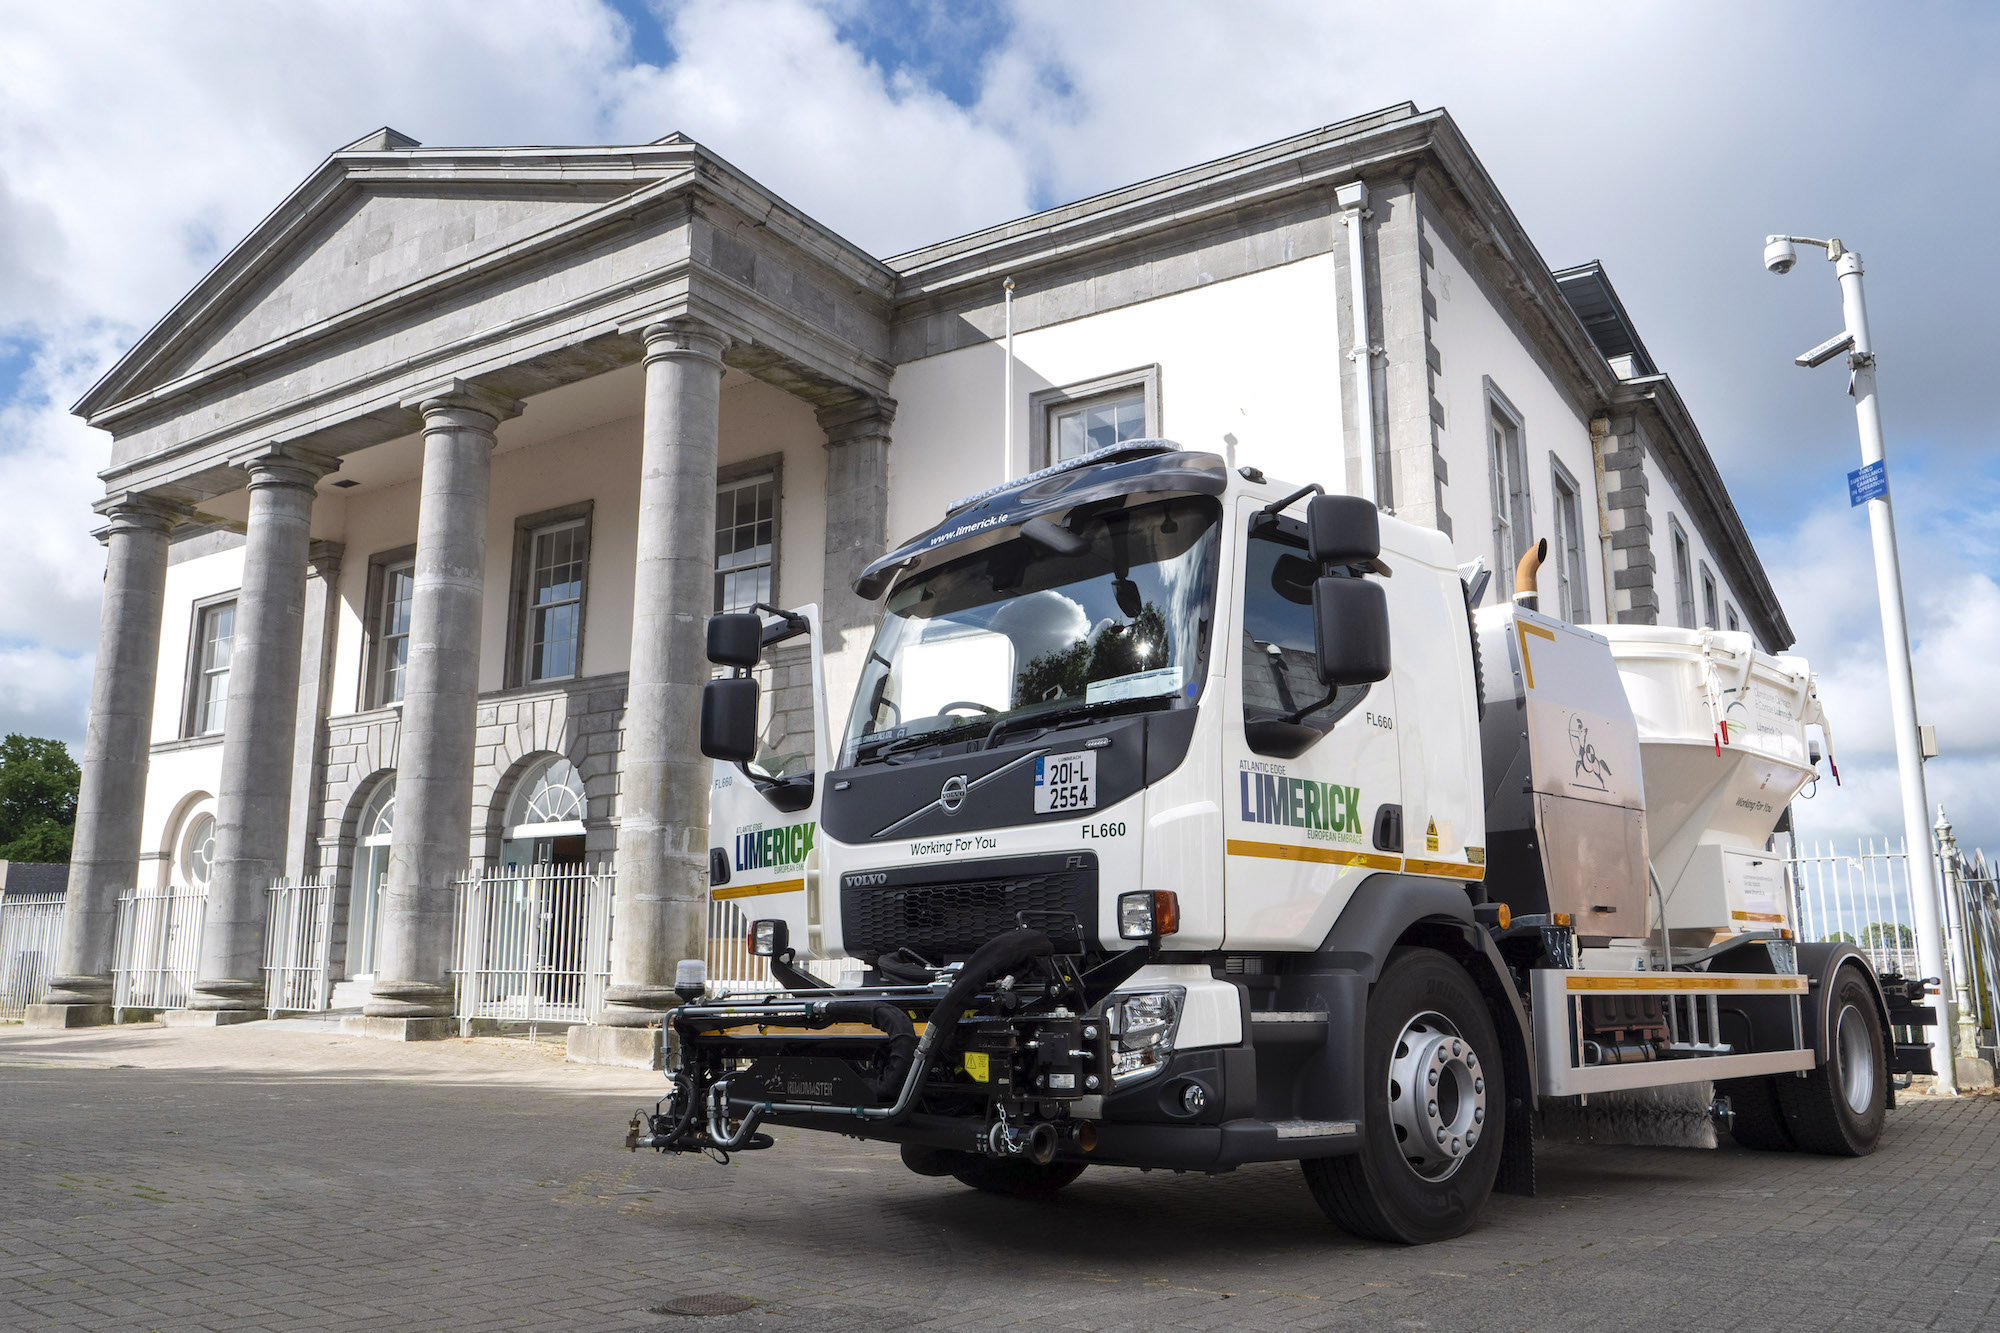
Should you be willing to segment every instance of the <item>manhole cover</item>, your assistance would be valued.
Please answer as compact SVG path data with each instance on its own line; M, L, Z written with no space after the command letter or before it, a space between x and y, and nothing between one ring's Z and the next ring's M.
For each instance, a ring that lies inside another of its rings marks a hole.
M649 1313L664 1315L697 1316L715 1316L737 1314L751 1309L758 1304L755 1300L730 1295L706 1294L681 1297L647 1309Z

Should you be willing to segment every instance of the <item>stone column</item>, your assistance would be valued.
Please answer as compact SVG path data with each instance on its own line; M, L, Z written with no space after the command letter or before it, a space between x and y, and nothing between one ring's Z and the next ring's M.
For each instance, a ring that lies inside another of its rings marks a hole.
M286 847L285 874L300 878L313 878L320 874L318 830L325 769L327 712L336 657L339 603L337 589L345 546L339 542L316 540L310 543L304 608L296 730L292 760L291 801Z
M136 888L171 527L188 512L184 507L143 495L121 495L96 506L109 522L98 534L109 549L101 605L100 629L66 900L63 944L46 1003L30 1006L26 1016L29 1027L75 1027L110 1022L118 898Z
M820 409L816 416L826 434L825 557L821 603L828 705L838 724L843 722L875 624L878 606L853 592L854 580L888 548L887 512L890 429L895 411L894 400L861 397L848 404Z
M399 1040L449 1036L453 1001L451 966L455 880L468 867L476 712L491 461L498 423L519 413L520 404L459 380L407 404L423 414L424 453L410 633L397 767L396 818L382 902L377 978L364 1009L362 1031Z
M216 857L204 917L200 966L186 1019L209 1022L245 1021L264 1016L264 943L268 886L285 874L311 517L316 482L339 465L337 459L291 445L273 445L233 457L230 462L248 473L249 506L241 590L238 596L216 814Z
M644 329L646 380L629 687L623 754L611 986L600 1024L629 1028L652 1026L678 1001L671 988L677 960L706 953L709 762L698 753L700 694L711 672L705 654L705 625L714 600L714 515L724 337L719 331L692 319L674 319Z

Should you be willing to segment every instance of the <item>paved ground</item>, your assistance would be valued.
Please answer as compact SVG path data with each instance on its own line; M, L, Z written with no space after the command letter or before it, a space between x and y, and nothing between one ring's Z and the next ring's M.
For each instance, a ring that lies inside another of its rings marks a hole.
M0 1329L510 1329L1287 1328L1994 1328L2000 1315L2000 1099L1905 1103L1877 1156L1859 1161L1686 1150L1549 1146L1538 1199L1496 1198L1483 1226L1456 1242L1411 1251L1353 1242L1320 1219L1295 1168L1259 1167L1216 1178L1096 1171L1049 1204L1002 1200L903 1172L892 1152L842 1139L786 1133L778 1148L728 1165L627 1154L618 1145L629 1110L658 1090L648 1075L564 1066L550 1050L491 1040L410 1047L262 1024L233 1030L142 1029L53 1035L0 1026ZM748 1314L692 1319L648 1309L706 1293L755 1298Z

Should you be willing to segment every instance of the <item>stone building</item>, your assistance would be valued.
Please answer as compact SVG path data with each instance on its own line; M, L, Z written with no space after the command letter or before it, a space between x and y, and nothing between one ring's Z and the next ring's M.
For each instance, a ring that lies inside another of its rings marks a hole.
M1671 380L1658 371L1600 265L1550 271L1448 115L1404 104L884 260L867 254L682 135L627 148L429 148L386 128L334 153L94 386L75 410L112 438L102 513L108 565L62 972L41 1022L102 1022L112 976L116 902L136 886L206 885L209 901L192 1011L222 1021L260 1011L263 891L279 877L321 877L334 888L334 970L383 1034L432 1035L450 1012L451 881L467 869L535 859L616 863L616 932L603 1025L644 1028L670 1003L674 961L704 947L707 769L694 744L705 615L758 602L822 605L838 714L871 618L849 584L871 557L936 520L954 497L1115 440L1162 435L1289 479L1322 481L1450 534L1461 556L1506 573L1536 536L1552 542L1543 606L1571 618L1745 628L1768 650L1788 646L1789 628L1711 458ZM1014 280L1014 403L1004 403L1003 279Z

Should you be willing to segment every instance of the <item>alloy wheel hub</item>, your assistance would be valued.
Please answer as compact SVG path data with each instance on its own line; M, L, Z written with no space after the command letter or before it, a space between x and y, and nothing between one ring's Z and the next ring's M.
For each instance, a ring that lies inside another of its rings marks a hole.
M1446 1179L1460 1167L1486 1129L1487 1108L1485 1071L1475 1050L1449 1021L1433 1011L1412 1017L1397 1040L1390 1064L1387 1091L1391 1122L1405 1160L1420 1177L1434 1181Z

